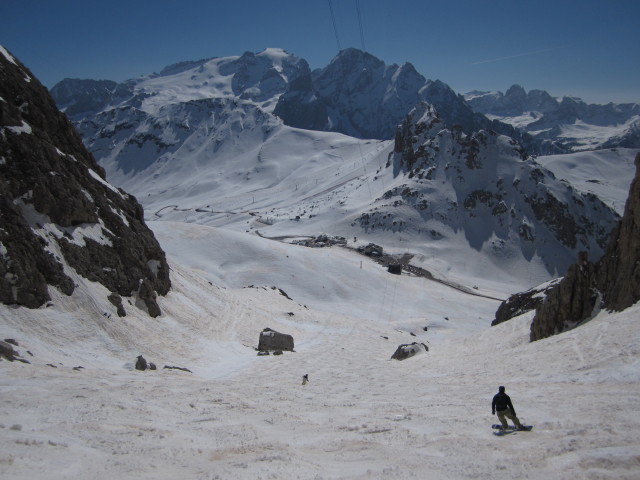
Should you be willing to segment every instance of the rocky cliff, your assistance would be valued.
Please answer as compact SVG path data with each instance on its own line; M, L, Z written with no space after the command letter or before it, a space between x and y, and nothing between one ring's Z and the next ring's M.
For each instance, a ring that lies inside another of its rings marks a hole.
M73 294L78 276L103 285L112 293L108 296L120 315L126 314L120 296L136 296L153 317L161 313L156 300L156 293L163 295L170 289L169 269L163 252L151 231L144 223L142 208L135 198L107 183L103 170L87 150L70 122L58 109L47 91L29 70L0 46L0 299L3 303L38 308L51 299L49 289L54 286L68 296Z
M360 138L392 139L397 126L415 105L423 101L434 106L446 123L458 125L467 133L483 129L489 129L514 138L531 153L560 153L561 151L548 142L535 140L529 135L508 124L495 120L490 120L482 114L475 113L462 96L457 94L446 84L439 80L427 80L409 63L388 65L372 55L354 48L349 48L342 51L324 68L305 73L298 81L289 83L287 90L279 99L274 111L287 125L299 128L333 131Z
M394 153L388 162L396 178L405 178L402 185L386 192L371 212L362 216L359 221L364 227L379 228L395 216L395 211L413 209L411 225L427 226L433 240L450 237L453 232L463 232L471 247L499 261L516 257L541 259L550 273L565 272L580 251L587 250L592 261L599 258L606 247L609 235L620 217L594 195L581 193L560 180L530 157L516 140L490 130L474 132L468 135L458 126L449 126L431 105L421 104L410 113L396 131Z
M576 264L571 267L564 279L549 291L543 303L537 306L536 313L531 326L531 341L538 340L566 330L590 318L601 308L610 310L621 311L640 300L640 153L635 158L636 175L631 186L623 217L612 233L608 247L605 253L597 263L590 263L584 254L580 255Z

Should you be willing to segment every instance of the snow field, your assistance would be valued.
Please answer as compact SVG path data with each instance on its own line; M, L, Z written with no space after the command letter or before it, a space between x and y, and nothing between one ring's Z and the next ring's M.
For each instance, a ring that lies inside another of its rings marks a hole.
M279 286L291 272L321 277L323 282L359 271L359 264L335 247L319 251L246 235L244 242L224 231L212 244L209 259L193 243L203 227L161 224L153 226L171 260L173 290L159 301L164 315L152 320L131 305L125 305L130 315L122 319L101 315L107 303L81 301L82 296L100 299L103 292L54 298L53 306L33 311L2 307L3 337L14 337L22 343L18 349L32 364L1 362L3 401L0 405L0 476L23 478L203 478L451 478L636 478L640 468L637 410L640 339L636 306L618 315L604 312L578 329L532 344L528 343L530 313L489 329L497 302L474 297L421 278L390 275L367 264L371 303L386 281L399 282L392 316L372 314L362 304L361 284L345 282L344 292L314 293L307 284ZM241 281L244 270L256 270L259 265L273 268L271 281L292 296L291 301L267 284L243 289L207 279L209 268L236 249L249 254L245 266L225 269L225 282ZM534 430L496 438L491 433L490 401L500 384L505 384L522 422L534 425ZM267 326L294 336L297 352L259 358L254 350L260 331ZM429 343L429 352L401 362L389 360L397 345L414 341ZM295 259L296 268L276 269L267 252L277 257L279 249ZM161 369L143 372L132 370L135 357L141 353ZM164 364L188 367L193 373L163 369ZM425 301L407 286L418 283ZM425 333L419 326L431 318L430 329ZM449 321L440 316L441 309L450 309ZM304 373L309 374L310 384L300 385ZM202 257L197 269L188 264ZM203 237L217 238L208 230Z

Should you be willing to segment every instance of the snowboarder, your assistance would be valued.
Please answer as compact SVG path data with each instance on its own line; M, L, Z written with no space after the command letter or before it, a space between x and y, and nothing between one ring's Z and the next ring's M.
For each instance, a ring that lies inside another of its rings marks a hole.
M305 374L304 376L303 374L302 385L306 385L309 381L308 374Z
M519 429L523 428L519 420L516 415L516 413L509 396L505 392L505 386L499 386L499 392L493 397L492 406L492 414L497 414L498 418L502 425L502 430L507 430L508 426L507 418L511 419L514 423L515 427Z

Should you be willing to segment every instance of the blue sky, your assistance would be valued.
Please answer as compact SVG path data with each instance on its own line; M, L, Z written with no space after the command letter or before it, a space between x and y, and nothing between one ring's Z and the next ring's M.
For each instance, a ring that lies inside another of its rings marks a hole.
M638 32L640 0L557 0L553 1L493 0L454 1L406 0L245 0L220 2L216 0L126 0L0 0L0 43L15 54L49 88L65 77L122 80L154 72L179 61L241 54L245 51L258 52L268 47L279 47L307 60L312 68L324 67L337 54L338 48L355 47L365 49L388 64L411 62L425 78L442 80L460 93L475 89L504 91L515 82L527 89L544 89L557 96L572 95L593 103L620 102L640 102L640 43ZM330 4L333 8L336 30L332 22Z

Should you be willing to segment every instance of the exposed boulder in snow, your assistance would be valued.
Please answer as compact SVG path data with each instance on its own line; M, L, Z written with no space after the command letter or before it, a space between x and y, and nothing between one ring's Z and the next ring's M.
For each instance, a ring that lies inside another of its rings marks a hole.
M76 288L72 277L77 274L91 281L100 283L117 295L129 296L138 291L141 280L146 289L165 295L170 288L169 269L163 252L153 234L144 223L142 208L135 198L107 183L104 172L84 146L68 120L56 107L47 90L15 59L0 54L0 215L2 219L0 234L0 302L37 308L50 299L48 287L53 286L70 296ZM151 315L159 315L159 309L152 294L147 291L144 300Z
M4 341L0 341L0 357L3 357L10 361L14 361L19 354L13 347L10 343Z
M118 294L112 293L112 294L108 296L108 300L116 307L118 316L121 317L125 317L126 315L126 310L125 310L123 305L122 304L122 299Z
M141 355L139 355L136 360L135 369L138 370L142 371L147 370L148 366L148 364L145 358Z
M260 351L294 351L294 341L292 336L288 334L284 334L273 330L269 328L266 328L260 333L258 349Z
M542 304L537 307L535 316L531 325L531 342L562 332L591 317L596 309L601 307L611 310L622 311L640 300L640 153L636 157L636 175L632 184L623 217L611 236L609 246L602 258L595 264L587 261L585 254L580 254L577 263L571 267L564 279L551 290Z
M391 357L391 359L402 360L412 357L418 354L428 352L428 347L423 343L414 342L410 344L403 344L399 346Z

